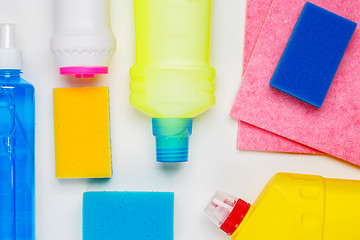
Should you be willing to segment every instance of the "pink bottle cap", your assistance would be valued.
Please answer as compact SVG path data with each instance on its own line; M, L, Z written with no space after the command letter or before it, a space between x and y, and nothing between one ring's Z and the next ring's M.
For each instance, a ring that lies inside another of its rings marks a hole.
M77 78L82 78L80 77L89 78L93 78L95 74L108 74L108 67L106 66L74 66L72 67L64 67L60 68L60 74L65 75L73 75Z

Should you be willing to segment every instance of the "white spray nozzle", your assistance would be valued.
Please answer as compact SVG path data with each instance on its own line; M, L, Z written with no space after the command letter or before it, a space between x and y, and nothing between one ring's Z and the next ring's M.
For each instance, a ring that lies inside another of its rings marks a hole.
M6 24L0 24L0 48L11 49L11 48L15 48L17 47L16 42L16 33L15 28L16 30L16 25L14 24L4 23Z
M22 69L22 52L21 50L17 48L16 37L16 26L15 24L3 23L5 24L0 24L0 69Z

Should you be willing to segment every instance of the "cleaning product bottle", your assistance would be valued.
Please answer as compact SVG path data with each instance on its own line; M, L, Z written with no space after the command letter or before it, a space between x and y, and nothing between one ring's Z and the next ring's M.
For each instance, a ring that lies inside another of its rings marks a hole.
M89 78L94 76L94 74L107 74L112 55L115 51L116 45L116 41L112 32L110 24L110 19L109 0L55 0L55 32L51 41L51 49L56 58L57 63L60 69L60 74L73 75L78 78L82 77Z
M192 132L192 119L206 110L215 103L213 78L215 74L209 60L209 45L211 10L211 0L134 0L135 8L135 31L136 61L130 72L131 80L130 87L131 91L130 102L133 106L152 117L153 133L156 138L157 160L161 162L183 162L188 160L188 139Z
M360 233L359 229L360 223L360 208L359 204L360 200L360 181L322 178L318 176L282 173L278 173L269 181L260 195L252 206L246 202L219 191L212 200L206 210L208 217L234 240L260 240L264 239L271 240L337 240L341 239L352 240L356 240L360 239Z
M35 203L34 193L35 185L34 162L34 89L32 85L24 80L20 77L22 66L22 54L21 50L17 48L15 41L15 25L11 24L0 24L0 239L11 240L31 240L35 239Z

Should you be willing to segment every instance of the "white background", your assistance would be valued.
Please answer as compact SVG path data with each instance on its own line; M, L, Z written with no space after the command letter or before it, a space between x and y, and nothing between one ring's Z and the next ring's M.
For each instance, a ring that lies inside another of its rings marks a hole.
M227 239L226 235L208 220L203 211L210 199L218 188L252 203L272 175L280 171L315 174L331 177L360 179L360 172L358 168L332 157L245 151L236 150L237 121L229 116L231 106L240 85L242 60L246 0L213 0L211 61L217 71L216 84L217 104L208 111L195 119L190 144L189 163L168 166L155 162L155 141L151 131L151 119L133 108L129 103L129 69L134 62L134 37L133 0L111 0L112 29L117 39L117 50L111 63L109 75L93 80L77 80L60 76L49 46L49 42L54 30L54 0L0 0L0 22L12 22L18 25L19 43L23 50L24 58L24 78L35 85L36 93L36 233L38 240L79 240L82 235L82 192L91 190L175 191L175 240L214 240ZM111 124L113 176L111 180L56 180L54 172L54 151L52 89L58 87L83 86L81 85L104 85L110 87Z

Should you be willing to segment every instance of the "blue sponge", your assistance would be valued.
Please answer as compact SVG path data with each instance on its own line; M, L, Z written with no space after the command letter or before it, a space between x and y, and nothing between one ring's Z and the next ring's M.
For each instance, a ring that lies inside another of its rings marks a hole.
M166 192L85 192L83 196L83 240L139 240L173 240L173 230L174 194Z
M340 16L308 2L304 7L285 49L277 67L270 82L271 86L296 98L319 108L321 107L346 49L356 28L357 24Z

